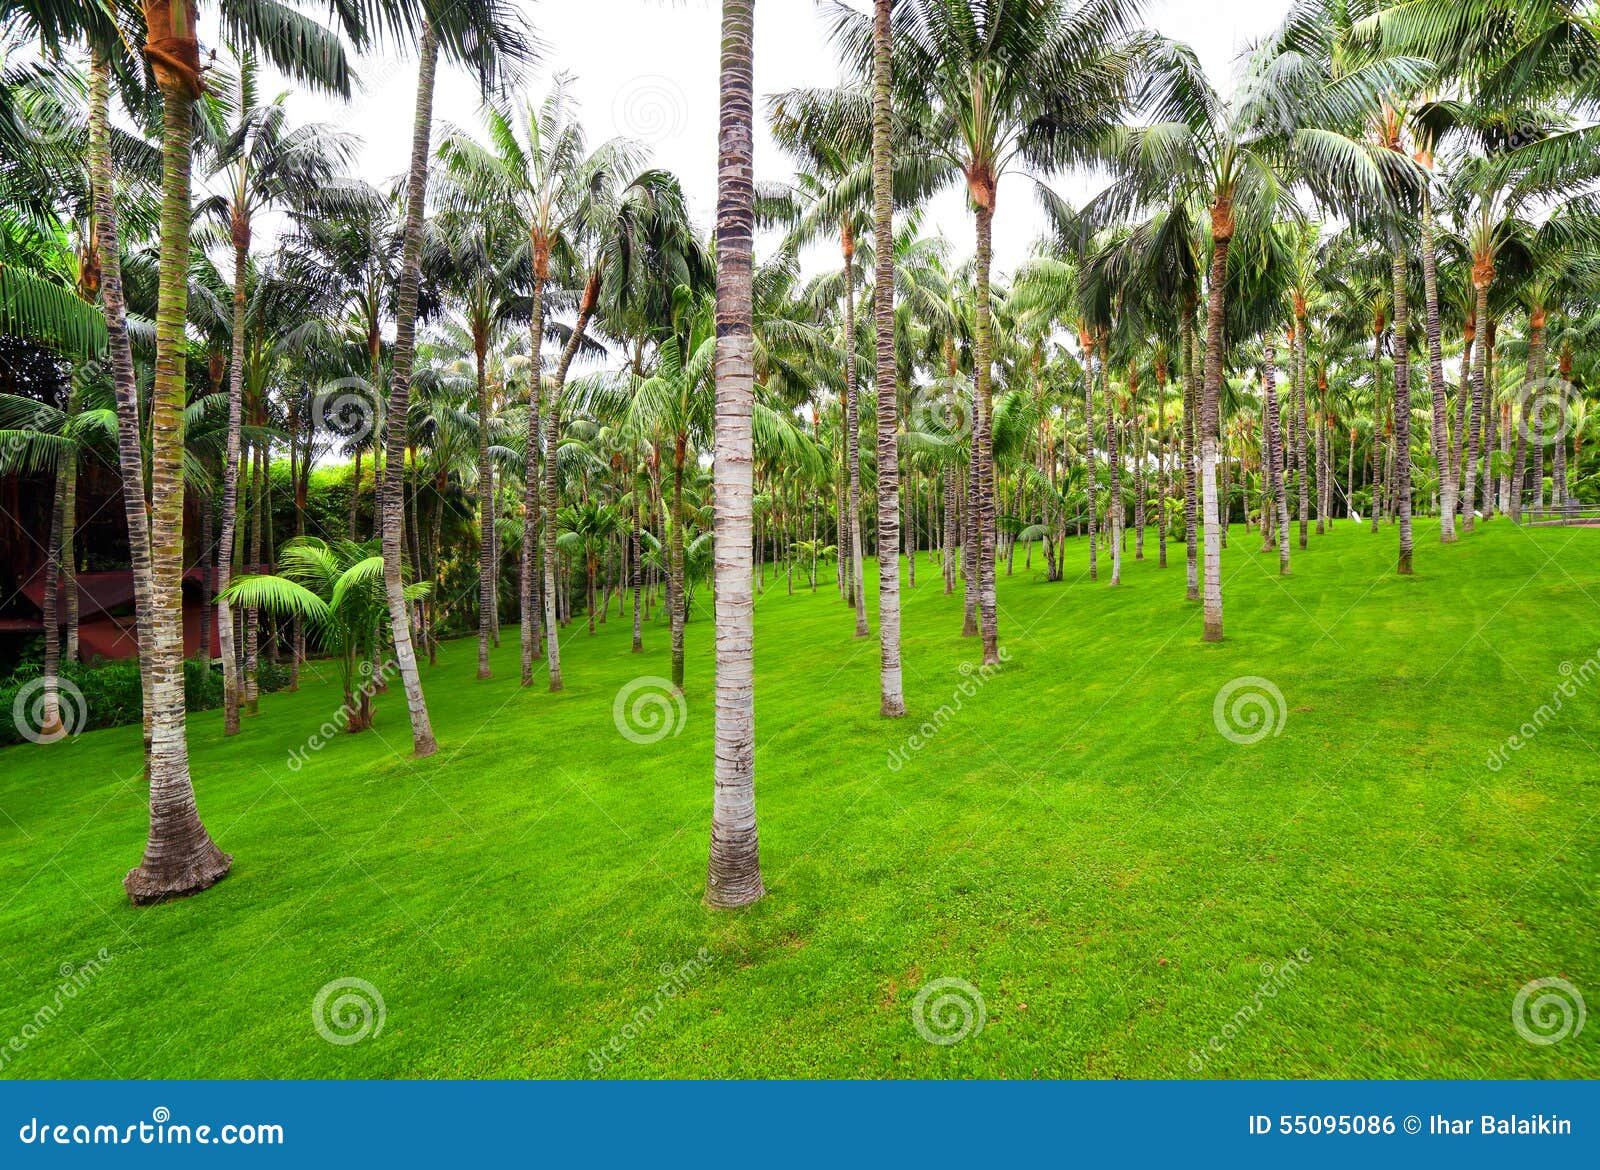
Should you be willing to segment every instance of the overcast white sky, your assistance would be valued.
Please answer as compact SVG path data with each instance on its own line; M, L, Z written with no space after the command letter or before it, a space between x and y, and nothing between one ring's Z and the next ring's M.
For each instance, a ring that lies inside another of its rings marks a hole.
M714 208L720 3L709 0L522 0L545 47L544 59L526 83L535 96L541 95L554 71L571 73L591 143L621 133L650 144L655 162L680 176L698 223L708 229ZM371 56L358 63L363 89L348 103L297 93L290 100L296 120L337 124L363 139L358 174L385 185L405 168L414 106L415 61ZM837 83L838 74L814 0L757 0L754 80L758 96L796 87ZM1215 80L1227 80L1239 49L1278 23L1289 0L1151 0L1146 19L1155 29L1192 44ZM1029 180L1014 177L1002 185L996 227L996 264L1005 271L1023 258L1040 225ZM477 129L479 102L474 85L462 71L444 65L440 72L434 126L450 123ZM932 206L926 229L950 236L958 256L970 252L972 229L962 193L952 190ZM765 180L789 177L793 167L762 130L757 143L757 175ZM1082 181L1058 184L1076 202L1087 191Z

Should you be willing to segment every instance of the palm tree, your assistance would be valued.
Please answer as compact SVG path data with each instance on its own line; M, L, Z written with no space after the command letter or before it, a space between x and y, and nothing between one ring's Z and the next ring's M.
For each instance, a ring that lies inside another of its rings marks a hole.
M246 47L237 52L238 74L223 92L210 94L202 105L213 174L221 178L224 192L201 202L195 214L213 219L227 232L233 253L232 346L229 371L227 447L222 462L223 482L220 531L216 551L215 573L219 604L217 623L223 668L225 735L239 734L243 680L233 642L233 624L226 599L234 554L245 370L247 275L254 224L259 213L277 208L314 210L323 215L336 209L329 197L338 168L350 159L350 140L316 125L292 129L287 125L286 93L265 104L257 96L258 66L253 53ZM223 121L227 114L235 118L232 126Z
M245 575L230 584L226 600L308 620L320 646L337 657L343 691L343 715L346 731L354 732L371 728L370 699L380 680L369 678L357 694L356 679L377 657L386 610L382 581L382 558L376 542L328 541L313 537L295 537L279 550L280 575ZM407 585L407 592L415 601L428 595L429 582Z
M391 0L407 28L420 24L418 86L406 186L390 389L386 414L385 461L377 499L383 546L385 590L397 664L406 695L415 756L427 756L437 750L411 639L404 580L403 525L404 472L418 298L435 80L441 44L451 58L472 66L485 93L492 91L501 72L518 66L534 56L522 19L502 0Z
M977 526L977 574L984 664L999 665L994 583L995 517L992 412L994 348L991 293L992 229L1001 178L1026 167L1048 173L1087 156L1099 134L1121 115L1144 39L1134 31L1136 5L1116 0L1076 7L1065 0L1028 0L1007 4L980 3L975 0L907 0L892 11L892 81L904 124L920 141L907 141L906 151L923 151L943 168L942 178L964 181L976 219L975 382L971 494ZM836 4L833 34L849 67L864 85L877 76L876 20Z
M1226 325L1230 311L1230 274L1258 266L1230 262L1230 253L1241 246L1258 256L1273 245L1271 225L1292 181L1304 181L1322 200L1332 202L1356 192L1376 203L1386 192L1389 172L1375 156L1335 127L1346 125L1398 76L1410 77L1416 68L1405 62L1383 69L1372 67L1332 80L1286 56L1255 56L1238 92L1226 102L1211 85L1190 48L1164 41L1151 52L1152 66L1143 99L1150 122L1121 130L1111 138L1106 158L1117 179L1091 206L1091 223L1191 200L1205 207L1209 217L1211 253L1206 295L1204 374L1198 413L1204 540L1204 641L1223 638L1220 551L1223 537L1217 494L1219 400L1227 360Z
M478 210L502 209L520 224L527 238L531 310L530 349L533 359L525 473L522 560L520 579L522 685L531 685L539 618L534 606L541 508L552 504L541 495L540 453L553 418L559 435L559 405L543 401L546 389L541 357L552 269L575 271L581 235L597 221L596 204L607 196L617 174L636 166L638 148L622 140L610 141L590 152L576 109L567 74L557 74L543 102L512 109L489 105L484 114L492 146L486 147L460 131L450 131L441 143L439 155L453 181L457 204ZM552 689L560 689L560 646L554 631L548 633Z
M753 0L723 0L718 179L715 388L716 410L714 481L715 514L716 674L714 796L705 900L714 907L739 907L759 900L765 892L761 876L755 803L754 648L754 604L752 574L753 414L754 402L753 263L754 206L753 172Z

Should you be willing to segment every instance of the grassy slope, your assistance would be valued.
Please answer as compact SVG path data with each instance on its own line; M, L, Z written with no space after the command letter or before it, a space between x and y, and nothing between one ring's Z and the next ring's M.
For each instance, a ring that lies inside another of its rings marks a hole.
M1598 999L1596 686L1495 773L1483 761L1560 682L1559 663L1583 661L1600 646L1600 532L1514 529L1500 519L1451 550L1420 524L1415 579L1389 573L1395 539L1343 523L1278 580L1275 557L1237 527L1225 559L1228 641L1201 645L1198 607L1184 602L1181 545L1167 570L1129 562L1123 586L1046 583L1021 569L1000 584L1008 667L952 709L976 643L959 639L959 607L924 560L906 610L907 692L914 721L952 715L898 772L886 763L912 729L876 716L876 638L860 642L831 588L792 600L771 585L758 606L758 790L768 900L745 914L711 914L700 905L710 802L711 624L689 625L688 718L679 735L649 746L626 742L612 724L612 696L634 675L666 671L665 626L648 627L646 654L629 655L627 623L613 619L592 642L576 623L566 635L566 693L519 692L514 627L481 684L471 641L452 645L425 678L442 752L414 764L399 695L381 697L375 733L337 738L296 773L287 758L337 703L330 685L267 698L240 738L224 742L219 712L195 719L190 742L204 817L236 862L232 877L200 898L134 911L119 889L145 831L136 727L0 751L0 1045L53 996L59 968L108 947L116 958L0 1076L579 1076L674 967L706 948L718 959L606 1067L607 1076L1191 1076L1191 1054L1256 999L1263 969L1306 947L1312 958L1204 1068L1217 1076L1600 1076L1600 1050L1588 1035L1543 1048L1521 1041L1509 1022L1514 992L1530 978L1561 974ZM970 980L988 1005L983 1032L949 1048L924 1044L910 1024L914 992L939 975ZM1221 737L1211 715L1218 686L1239 675L1269 676L1289 707L1283 734L1246 747ZM367 978L387 1002L382 1034L345 1048L319 1039L309 1009L319 987L341 975Z

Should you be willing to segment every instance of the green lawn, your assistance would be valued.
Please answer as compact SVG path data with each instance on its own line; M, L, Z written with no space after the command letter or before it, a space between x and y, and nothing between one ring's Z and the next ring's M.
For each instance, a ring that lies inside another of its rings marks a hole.
M414 763L399 693L379 698L375 732L335 738L296 772L289 756L337 706L332 680L266 699L241 736L225 742L220 711L194 716L189 740L202 814L236 865L225 882L192 900L134 910L119 883L141 852L145 817L136 726L0 751L0 1077L583 1077L614 1035L603 1076L1185 1077L1434 1077L1600 1077L1600 1024L1550 1046L1527 1043L1512 1026L1513 997L1528 980L1559 975L1599 1002L1600 678L1579 693L1497 771L1485 761L1600 644L1600 530L1517 530L1500 518L1449 550L1421 522L1414 579L1391 573L1396 537L1345 522L1296 557L1292 579L1239 527L1224 558L1227 641L1202 645L1198 604L1184 602L1181 545L1166 570L1129 560L1123 585L1043 582L1041 561L999 582L1006 669L988 682L970 673L977 642L959 638L960 606L925 559L905 610L908 720L877 717L877 639L859 640L833 588L791 598L770 582L758 606L758 799L767 900L741 914L701 906L711 795L711 622L701 613L689 626L687 717L678 736L636 745L613 725L613 696L634 676L667 673L666 626L647 627L645 655L630 655L628 622L565 632L565 694L518 689L516 628L508 626L491 681L476 681L474 642L452 643L424 677L441 752ZM983 995L987 1025L955 1045L927 1044L912 1024L917 989L938 977L966 980ZM1237 676L1265 676L1285 698L1282 733L1244 746L1221 735L1212 715L1218 689ZM317 991L341 976L368 980L384 999L383 1030L349 1046L324 1042L311 1018ZM22 1029L102 947L113 957L39 1028ZM944 705L938 728L895 769L889 758Z

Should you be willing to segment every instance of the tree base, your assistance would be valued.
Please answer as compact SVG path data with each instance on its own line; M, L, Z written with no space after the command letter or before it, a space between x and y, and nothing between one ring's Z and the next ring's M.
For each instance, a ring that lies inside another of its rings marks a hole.
M434 755L438 750L437 740L430 736L423 740L414 743L413 758L424 758Z
M1203 637L1203 641L1208 642L1219 642L1223 640L1222 628L1220 623L1205 622Z
M900 718L906 716L906 710L903 698L897 697L884 697L880 704L880 716L887 718Z
M127 873L123 884L131 903L138 906L150 905L193 895L211 887L230 872L233 857L222 852L207 838L197 855L181 864L171 864L155 868L142 864Z

